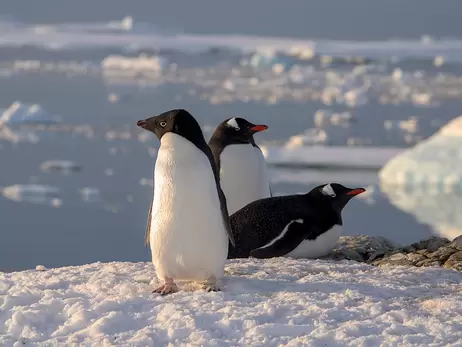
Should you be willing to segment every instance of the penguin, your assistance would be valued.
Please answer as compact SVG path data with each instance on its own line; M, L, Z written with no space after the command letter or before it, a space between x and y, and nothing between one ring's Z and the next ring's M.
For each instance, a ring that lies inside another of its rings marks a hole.
M256 258L269 258L283 256L297 258L317 258L328 254L336 245L340 236L342 228L342 211L351 198L365 192L364 188L349 188L337 183L328 183L316 187L306 194L291 195L265 198L252 202L230 216L231 226L236 244L234 248L229 249L228 258L245 258L250 256Z
M220 183L227 200L228 212L232 214L249 203L259 199L272 196L269 177L265 159L261 150L255 142L253 135L268 128L266 125L255 125L242 118L229 118L218 125L209 141L209 145L212 151L220 176Z
M234 246L234 241L229 222L226 200L219 183L219 178L211 151L195 118L185 109L174 109L153 117L138 121L136 125L155 134L160 142L154 173L154 193L147 224L145 242L151 245L152 260L158 277L162 282L153 292L165 295L178 291L175 280L203 281L203 289L217 291L221 289L217 282L224 275L224 266L228 251L228 240Z

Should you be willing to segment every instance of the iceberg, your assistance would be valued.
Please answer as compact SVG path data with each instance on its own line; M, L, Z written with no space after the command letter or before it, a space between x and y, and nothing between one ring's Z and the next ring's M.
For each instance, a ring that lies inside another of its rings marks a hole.
M4 126L26 124L53 124L58 122L59 120L57 117L51 116L38 104L33 104L31 105L17 101L15 101L5 110L3 112L0 118L0 127Z
M387 162L385 166L379 171L379 177L382 185L394 185L423 188L428 192L441 193L449 193L453 191L458 191L462 189L462 116L459 116L445 125L436 133L429 138L419 143L415 146L402 152Z

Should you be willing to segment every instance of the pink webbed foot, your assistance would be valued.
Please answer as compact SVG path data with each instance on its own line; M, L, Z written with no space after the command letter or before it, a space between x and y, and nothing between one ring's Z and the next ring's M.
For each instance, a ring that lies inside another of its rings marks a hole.
M169 278L164 278L164 283L160 285L156 288L154 289L153 293L158 293L162 295L165 295L174 293L178 291L178 287L177 286L173 281L173 279Z

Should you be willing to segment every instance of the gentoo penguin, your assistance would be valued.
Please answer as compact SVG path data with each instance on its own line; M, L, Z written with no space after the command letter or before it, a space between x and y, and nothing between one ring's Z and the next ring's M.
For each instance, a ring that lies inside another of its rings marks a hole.
M283 256L298 258L316 258L328 254L335 246L340 236L342 224L341 212L351 198L364 192L363 188L351 189L337 183L319 185L306 194L272 197L258 200L247 205L235 213L230 218L236 244L234 248L230 247L228 257L233 258L253 257L258 258L267 258Z
M219 124L211 138L209 144L220 173L220 183L227 199L228 213L232 214L249 203L259 199L271 196L270 182L267 170L265 159L260 149L256 144L253 135L256 133L267 129L267 125L255 125L242 118L230 118Z
M153 291L163 295L178 291L174 279L185 280L204 281L204 288L208 290L220 290L217 282L223 275L228 249L228 236L233 246L234 242L230 227L225 196L220 187L218 174L213 159L212 153L205 140L199 124L189 112L183 109L169 110L157 116L136 122L138 126L155 134L160 142L154 173L154 194L148 219L146 234L151 246L152 259L157 275L164 282Z

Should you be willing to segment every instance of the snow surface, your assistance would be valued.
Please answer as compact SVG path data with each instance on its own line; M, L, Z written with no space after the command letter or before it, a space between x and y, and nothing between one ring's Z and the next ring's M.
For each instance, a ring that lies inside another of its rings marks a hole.
M462 40L455 39L435 40L425 38L421 40L357 41L311 40L302 39L275 37L264 37L245 35L227 35L171 34L163 33L147 24L137 22L129 16L119 21L112 21L104 23L68 23L53 25L30 25L23 23L8 22L0 38L0 46L16 46L32 45L56 50L63 49L115 47L141 49L139 48L170 49L185 51L207 51L214 48L231 49L249 53L256 52L260 53L253 60L259 64L261 60L265 63L274 61L274 51L306 59L310 59L315 54L332 57L361 57L371 59L391 58L400 59L416 57L432 59L437 64L447 61L462 61Z
M444 126L436 133L429 138L419 143L414 147L404 151L393 158L385 165L379 173L380 179L383 185L398 185L418 187L425 187L426 191L441 192L449 192L462 189L462 116L459 116Z
M301 145L294 145L295 141L292 139L288 146L281 146L283 147L261 145L260 147L269 165L296 167L340 168L375 169L380 169L385 163L403 150L402 148L372 147L361 147L323 146L319 145L311 146L307 146L303 145L303 140Z
M180 286L180 292L164 297L151 293L154 283L149 283L155 274L151 263L99 263L39 271L33 270L11 273L0 273L0 344L6 346L92 345L105 346L158 346L170 344L177 346L199 345L214 346L400 346L460 346L462 342L462 316L461 273L437 268L378 268L350 261L340 262L275 258L267 260L233 260L227 264L223 292L190 291L195 288L187 284Z

